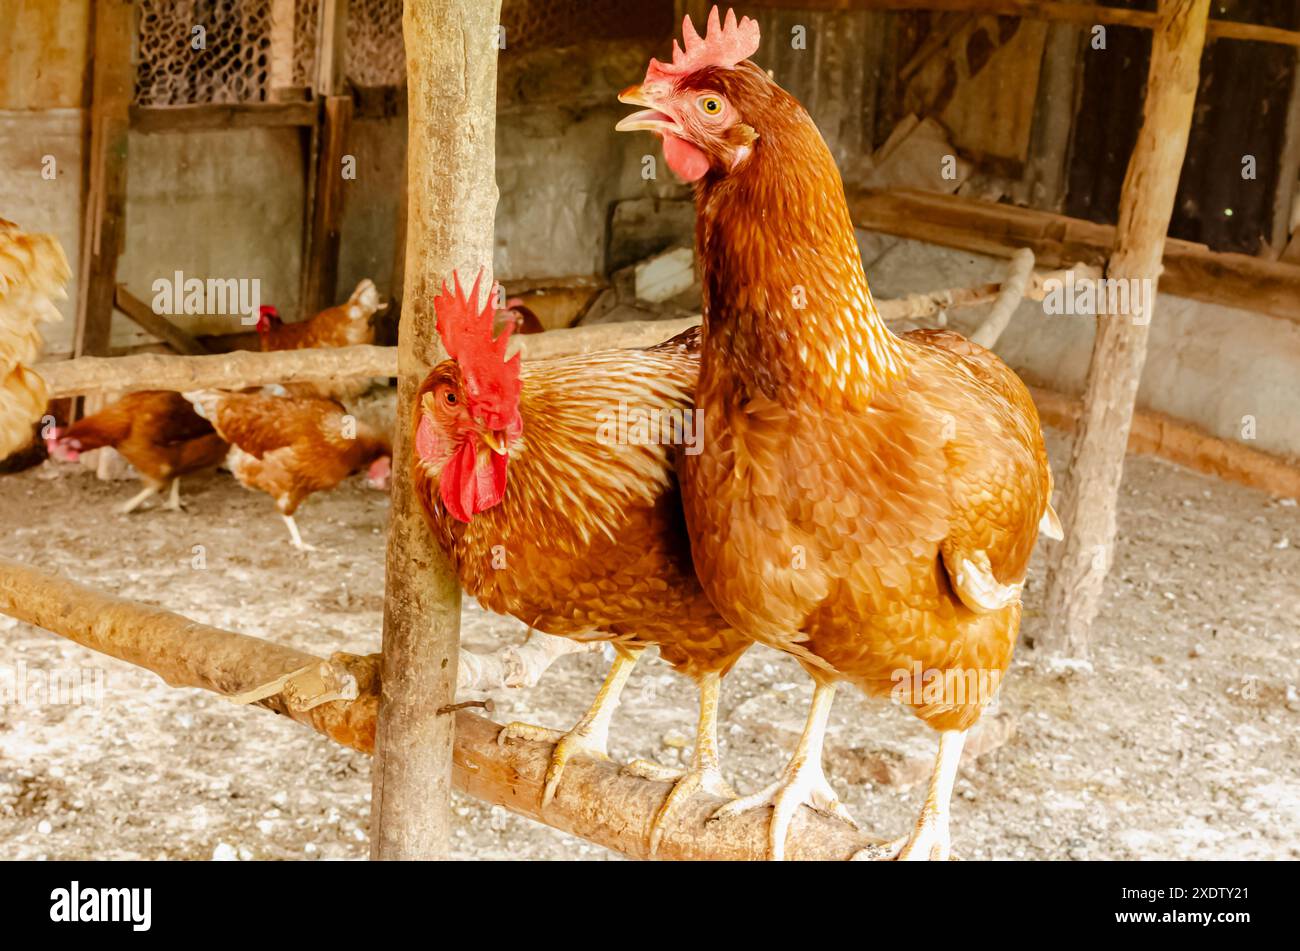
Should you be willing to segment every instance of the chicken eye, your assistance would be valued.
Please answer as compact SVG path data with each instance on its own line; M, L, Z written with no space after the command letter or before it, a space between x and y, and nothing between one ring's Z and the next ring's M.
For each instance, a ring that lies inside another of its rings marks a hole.
M453 406L457 404L457 397L454 391L448 390L444 392L444 402L449 406Z
M724 106L723 102L718 96L706 95L697 100L698 107L706 114L712 116L718 116L723 110Z

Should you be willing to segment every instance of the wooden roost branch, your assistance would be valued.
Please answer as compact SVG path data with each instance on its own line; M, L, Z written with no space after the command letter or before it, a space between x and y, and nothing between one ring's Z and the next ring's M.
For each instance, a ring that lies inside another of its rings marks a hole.
M231 697L297 671L325 666L328 678L347 684L356 699L327 701L309 709L289 703L281 693L256 701L258 705L307 725L336 742L372 754L381 686L378 656L335 655L328 661L294 649L194 622L177 614L110 595L0 557L0 612L46 629L105 654L152 671L172 686L199 688ZM500 725L463 710L435 716L455 724L452 779L457 790L634 858L647 858L646 838L654 816L672 786L626 774L614 763L572 760L553 802L543 811L540 798L553 747L544 743L512 740L504 746L497 744ZM707 821L722 800L699 794L682 810L680 821L667 830L655 858L682 860L760 860L766 858L769 812L761 810L721 822ZM876 841L827 816L803 809L795 823L787 855L793 859L842 860Z
M1191 127L1210 0L1160 0L1160 24L1154 35L1143 121L1123 184L1115 246L1107 269L1106 278L1120 282L1143 282L1152 290L1139 320L1137 314L1101 314L1098 318L1083 407L1064 489L1061 513L1065 535L1047 580L1045 632L1036 643L1050 651L1074 658L1087 658L1090 628L1100 608L1104 581L1114 557L1117 503L1125 457L1146 351L1165 243Z
M143 389L169 389L179 391L210 388L233 389L275 383L326 382L358 377L390 377L398 375L397 347L360 346L263 352L245 351L196 356L144 353L111 358L89 357L40 363L34 368L45 380L52 398L104 392L124 392ZM638 321L552 330L542 334L513 337L512 343L527 361L592 352L600 349L647 347L663 341L701 322L697 316L665 321ZM942 311L976 307L1010 295L1042 300L1048 280L1064 280L1066 271L1032 272L1010 292L1005 282L939 290L877 303L886 323L932 318ZM1078 264L1072 269L1077 280L1100 276L1099 270Z

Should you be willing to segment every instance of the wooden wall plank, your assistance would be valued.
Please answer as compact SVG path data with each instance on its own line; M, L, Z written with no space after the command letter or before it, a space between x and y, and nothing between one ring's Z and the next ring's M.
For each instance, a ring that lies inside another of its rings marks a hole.
M347 183L343 175L343 163L352 122L353 102L350 96L329 96L324 103L324 126L316 174L316 185L308 256L304 263L304 285L302 308L304 315L310 315L334 304L338 280L341 232L345 191Z
M27 110L82 107L85 103L89 60L88 53L91 24L91 4L85 0L0 0L0 109Z
M118 259L124 239L126 196L129 112L134 85L135 7L132 0L95 0L93 77L90 122L89 175L82 244L77 321L73 355L108 355Z

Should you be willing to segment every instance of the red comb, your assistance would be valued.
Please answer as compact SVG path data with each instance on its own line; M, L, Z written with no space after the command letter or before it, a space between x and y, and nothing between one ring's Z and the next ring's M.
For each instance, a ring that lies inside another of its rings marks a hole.
M760 45L760 32L758 22L746 16L737 21L733 8L728 10L724 23L720 21L717 5L710 10L705 34L702 38L696 31L689 15L684 18L682 43L685 50L674 40L672 61L669 65L652 58L647 73L647 80L665 79L689 73L708 66L732 67L753 55Z
M434 299L438 332L449 355L458 363L464 377L471 413L491 430L512 429L519 417L518 403L520 392L520 358L518 354L507 360L506 356L510 327L506 327L498 337L493 337L495 310L490 296L481 312L477 306L483 271L481 269L467 299L464 293L457 274L453 272L455 291L450 293L444 280L441 294Z

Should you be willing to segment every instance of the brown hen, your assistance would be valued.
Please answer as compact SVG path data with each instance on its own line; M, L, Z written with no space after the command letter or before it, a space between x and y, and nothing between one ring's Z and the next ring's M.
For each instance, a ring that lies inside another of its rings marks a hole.
M843 680L907 706L940 734L940 752L917 828L883 854L941 859L949 856L948 804L966 730L978 720L1010 662L1020 619L1020 592L1041 519L1049 518L1050 473L1037 416L1023 384L991 353L951 334L915 333L899 338L887 329L870 297L838 171L822 138L804 109L748 58L759 47L758 25L750 19L720 21L715 7L703 39L685 22L685 45L668 64L652 61L644 82L619 98L648 108L620 123L621 129L651 129L662 136L669 166L695 185L705 321L698 399L708 437L700 454L683 459L682 494L697 572L706 592L729 622L756 640L794 655L816 683L806 732L780 782L723 808L723 815L772 804L771 851L780 858L793 813L803 804L844 814L820 767L822 740L836 684Z
M269 395L262 393L230 393L208 390L183 394L231 445L226 465L243 486L265 492L274 499L288 529L293 546L301 550L313 550L302 539L293 516L301 502L311 494L332 489L349 476L369 466L368 479L374 488L386 486L391 448L389 439L348 414L342 405L330 399Z
M695 579L671 456L676 443L693 452L692 395L698 364L698 330L645 350L615 350L525 363L504 357L509 329L493 341L491 307L476 314L477 284L467 301L458 287L436 299L440 335L453 358L434 367L419 391L414 429L414 483L434 536L449 556L464 587L488 610L511 615L548 634L613 643L618 656L592 708L572 730L562 736L524 724L512 724L502 736L539 736L559 741L543 797L551 800L567 760L578 753L605 758L608 729L623 684L642 649L656 644L667 663L700 685L700 714L692 768L678 778L650 832L652 850L677 807L697 789L732 797L719 771L716 728L719 681L749 645L712 607ZM636 765L641 774L662 778L648 763ZM658 413L660 424L651 430L649 413Z
M314 348L330 348L371 344L375 343L374 315L385 308L372 280L363 279L346 302L322 311L307 320L285 325L275 307L261 306L257 328L261 350L268 351ZM365 392L370 387L370 380L362 378L326 384L310 383L287 384L285 388L291 395L343 400L351 399Z
M195 413L190 403L179 392L147 390L130 393L99 411L72 424L64 430L53 429L47 442L52 458L75 462L80 453L112 446L135 468L146 484L144 490L120 506L119 512L129 513L170 483L170 495L163 508L180 511L180 480L183 476L214 468L221 463L228 449L226 441L216 434L212 425Z

